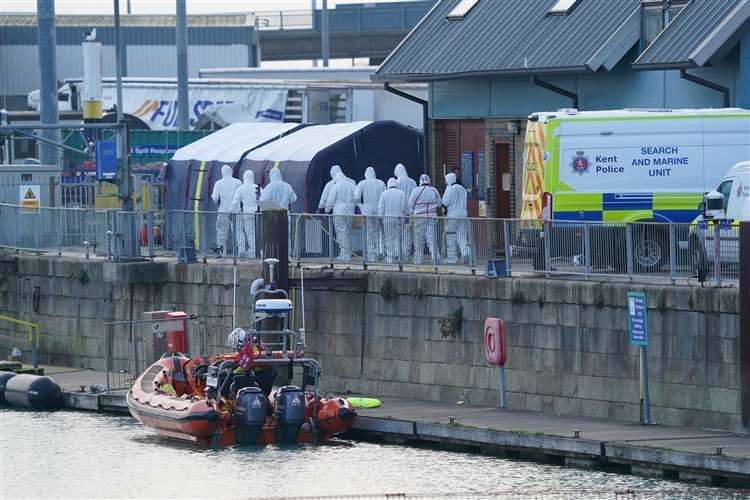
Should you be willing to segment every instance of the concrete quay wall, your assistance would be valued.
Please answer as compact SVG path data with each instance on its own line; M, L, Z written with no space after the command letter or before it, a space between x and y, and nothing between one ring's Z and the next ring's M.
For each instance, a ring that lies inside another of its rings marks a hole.
M482 327L486 316L504 317L508 331L507 396L510 408L634 421L639 420L638 349L627 344L626 292L633 290L645 291L648 300L650 384L653 420L661 423L741 431L739 375L739 309L738 290L520 278L491 280L481 277L402 273L322 270L305 273L305 297L308 350L324 366L323 389L449 402L467 399L473 404L498 405L498 370L485 364ZM146 310L173 309L205 316L190 325L194 340L201 330L209 346L221 346L231 326L232 298L232 265L181 265L173 262L122 264L51 257L0 255L0 313L40 323L43 362L104 369L104 321L140 319ZM260 269L245 265L238 267L238 323L246 324L247 288ZM460 332L453 328L441 329L441 322L457 317L460 310ZM0 321L0 335L13 335L14 328ZM115 356L127 357L127 341L115 349ZM0 353L10 350L8 341L0 340Z

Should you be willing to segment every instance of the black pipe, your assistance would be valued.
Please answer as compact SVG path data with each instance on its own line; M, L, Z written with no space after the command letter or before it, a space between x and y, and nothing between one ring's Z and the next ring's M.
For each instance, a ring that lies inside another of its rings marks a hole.
M578 109L579 101L578 94L567 90L557 86L545 81L541 80L536 76L532 74L531 79L531 83L538 86L550 91L569 98L572 99L572 107Z
M424 156L423 161L423 173L428 174L429 172L429 158L428 154L429 138L429 124L428 101L413 95L391 87L389 83L385 81L384 86L384 90L393 94L421 105L423 109L423 152Z
M680 69L680 77L683 79L722 93L723 99L723 107L727 109L730 105L730 97L729 88L699 77L689 74L686 69Z

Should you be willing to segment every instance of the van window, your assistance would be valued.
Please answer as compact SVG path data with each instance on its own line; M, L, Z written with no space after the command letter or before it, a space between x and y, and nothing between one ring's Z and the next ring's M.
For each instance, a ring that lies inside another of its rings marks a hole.
M723 202L724 210L728 209L729 200L731 193L733 180L728 180L721 183L717 190L718 192L722 194L723 198Z

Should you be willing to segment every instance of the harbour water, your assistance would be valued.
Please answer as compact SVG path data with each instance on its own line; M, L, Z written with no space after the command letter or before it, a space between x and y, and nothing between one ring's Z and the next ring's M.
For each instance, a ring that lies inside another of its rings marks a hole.
M129 417L66 411L52 413L0 410L0 498L256 498L261 497L417 495L422 497L463 496L478 497L495 493L510 497L623 498L678 498L693 497L746 498L748 492L529 462L438 450L340 440L328 445L253 449L232 448L217 450L193 447L161 438Z

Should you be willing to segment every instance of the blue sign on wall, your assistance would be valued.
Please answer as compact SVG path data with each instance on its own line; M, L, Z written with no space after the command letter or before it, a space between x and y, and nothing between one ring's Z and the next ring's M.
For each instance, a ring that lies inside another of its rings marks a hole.
M629 340L630 344L648 346L648 333L646 307L646 299L645 294L638 292L628 292L628 320Z
M110 141L100 141L95 142L96 179L100 181L115 181L117 173L116 142Z

